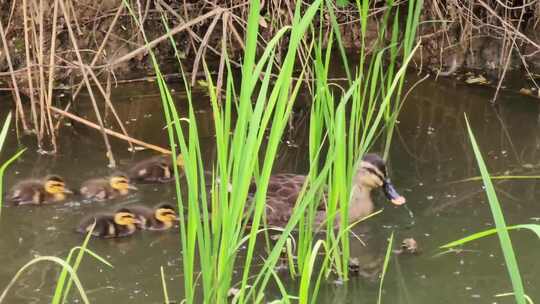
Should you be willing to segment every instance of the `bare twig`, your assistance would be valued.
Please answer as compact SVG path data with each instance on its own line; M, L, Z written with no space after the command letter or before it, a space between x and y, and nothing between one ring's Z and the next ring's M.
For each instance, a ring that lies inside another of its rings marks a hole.
M117 65L133 58L141 53L146 52L149 48L153 48L170 37L181 32L194 25L218 14L220 14L225 10L217 8L203 15L197 17L183 24L179 25L174 28L169 32L151 41L146 45L140 47L106 65L98 66L98 68L111 67Z
M106 128L102 129L100 125L94 123L68 112L58 108L51 106L51 110L54 112L64 116L78 122L90 127L99 131L104 130L105 133L112 136L139 146L141 146L161 153L170 154L171 151L156 145L150 144L134 138L130 137L118 132L116 132Z
M21 123L25 132L28 132L28 128L26 124L26 121L19 90L16 78L15 77L13 66L9 50L9 46L5 35L4 28L2 22L1 15L0 18L0 37L2 41L6 58L8 64L9 72L11 73L11 77L13 84L15 95L15 100L17 112L21 118Z
M199 49L196 55L193 66L192 73L191 85L195 85L196 80L196 76L199 64L202 56L203 56L205 48L208 44L208 41L219 19L219 17L223 15L221 14L215 16L206 32L206 33L199 47Z
M90 98L102 133L106 147L107 151L107 155L106 155L109 160L109 167L116 167L116 165L109 141L105 131L105 129L98 106L91 87L90 82L87 75L87 70L84 65L81 55L78 48L77 42L69 21L69 15L67 11L63 0L58 0L63 13L66 20L67 27L76 56L78 61L81 68L80 70L84 80L86 86L87 86Z

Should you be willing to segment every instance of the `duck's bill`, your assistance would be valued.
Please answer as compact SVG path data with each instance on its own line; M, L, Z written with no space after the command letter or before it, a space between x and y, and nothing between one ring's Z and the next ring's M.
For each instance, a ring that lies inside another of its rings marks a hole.
M72 194L75 193L71 190L67 188L65 188L64 187L63 192L68 194Z
M135 186L130 184L129 186L128 184L128 189L131 190L137 190L139 189Z
M398 205L402 205L407 201L404 197L399 194L389 179L388 179L384 181L383 190L385 195L393 204Z

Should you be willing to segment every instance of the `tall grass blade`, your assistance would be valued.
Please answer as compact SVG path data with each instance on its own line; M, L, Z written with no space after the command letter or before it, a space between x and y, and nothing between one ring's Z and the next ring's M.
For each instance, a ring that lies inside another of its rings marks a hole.
M477 143L466 115L465 114L465 119L469 136L474 153L480 170L488 200L499 238L506 264L512 284L516 301L519 304L525 304L526 302L523 284L509 234L507 228L502 210L500 205L492 182L488 171Z
M494 228L478 232L473 234L465 237L440 246L439 248L444 249L452 248L458 246L468 243L472 241L480 239L497 233L498 228ZM536 234L536 235L540 240L540 225L536 224L520 224L522 225L507 226L506 229L507 231L516 230L526 229Z
M102 263L112 268L113 266L106 260L87 248L90 239L93 231L95 227L95 222L91 228L86 235L84 240L81 246L77 246L71 249L66 259L66 263L71 263L71 259L76 250L78 253L72 266L73 269L76 273L86 252ZM68 275L67 269L63 268L61 273L57 281L57 285L53 297L52 303L62 303L66 303L73 281L70 277L66 286L67 273ZM60 302L60 297L63 293L62 301ZM64 285L66 285L65 291L63 292Z
M13 286L26 269L38 263L43 262L52 262L61 266L66 269L75 284L84 304L89 304L90 302L82 285L74 269L64 260L60 258L53 256L43 256L35 258L23 266L18 271L8 284L0 296L0 303L4 303L4 301L9 291Z
M394 232L392 232L389 239L388 246L386 252L382 270L381 276L378 293L378 297L377 304L381 304L382 302L382 295L383 285L385 277L388 267L393 247L394 236Z

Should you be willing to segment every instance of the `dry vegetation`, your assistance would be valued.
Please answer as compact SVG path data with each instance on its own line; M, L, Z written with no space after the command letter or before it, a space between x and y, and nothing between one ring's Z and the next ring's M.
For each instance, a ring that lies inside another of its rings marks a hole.
M0 0L0 90L12 92L18 124L25 133L34 133L42 150L55 152L58 121L63 116L78 120L69 110L81 89L88 89L95 111L95 123L79 120L90 126L101 130L105 142L108 147L107 134L120 137L132 142L115 112L113 102L109 99L111 87L121 82L149 76L150 72L146 46L139 30L133 23L122 0ZM461 67L495 70L498 79L502 80L509 68L523 67L533 75L540 67L539 1L436 1L424 1L424 10L420 29L422 48L415 59L416 68L428 67L449 74ZM238 67L245 39L244 33L250 1L190 0L179 1L159 0L140 1L129 0L151 41L149 45L163 61L175 56L167 41L169 37L161 22L165 17L179 49L191 64L191 82L195 80L202 67L202 60L214 60L217 74L217 86L221 86L225 67L223 54L226 49L232 64ZM262 50L268 38L284 26L291 23L295 4L294 0L266 0L262 5L260 24L263 32L258 42ZM359 16L354 3L341 7L335 6L335 1L326 1L333 5L342 32L344 45L354 48L359 44ZM103 100L116 119L114 131L105 129L98 105ZM70 104L59 106L54 99L55 90L69 90L72 96ZM387 9L382 1L374 1L370 13L378 17ZM330 31L330 18L316 19L313 24L325 26ZM370 27L371 37L377 37L375 22ZM300 60L307 60L306 52L300 51ZM404 3L400 13L407 14ZM308 38L303 41L306 48L310 43ZM174 69L164 72L178 72Z

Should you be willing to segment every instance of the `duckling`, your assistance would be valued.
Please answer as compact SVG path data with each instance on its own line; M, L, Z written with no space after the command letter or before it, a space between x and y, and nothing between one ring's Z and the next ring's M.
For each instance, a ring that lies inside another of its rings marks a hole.
M129 194L129 190L138 190L135 186L131 185L129 179L126 175L122 174L114 174L107 178L101 178L91 179L83 183L80 189L80 193L87 199L95 199L100 201L108 199L112 199Z
M93 224L96 223L91 235L104 238L113 238L129 236L136 232L137 228L136 225L140 224L140 222L130 210L124 208L118 210L113 213L100 213L89 216L83 219L80 223L77 229L78 233L86 234L90 231Z
M406 202L405 198L397 192L387 175L385 163L381 157L376 154L366 154L362 159L354 176L351 197L349 204L349 224L366 217L374 211L374 205L371 195L371 191L377 188L381 188L388 199L395 205L401 205ZM295 174L277 174L271 176L269 181L266 202L266 220L269 225L274 226L282 227L286 225L294 211L295 204L302 187L306 180L306 176ZM320 202L315 221L315 226L320 228L325 223L327 216L324 203ZM252 184L250 188L251 196L256 190L256 185ZM335 227L339 226L339 215L336 215L336 220Z
M29 179L21 181L13 186L7 199L9 201L15 205L33 204L37 205L55 202L59 202L65 200L67 194L73 193L72 191L65 187L65 183L63 178L57 175L50 175L40 180L36 179Z
M170 155L159 155L140 161L128 170L128 175L131 180L143 183L166 183L174 180L174 172L172 158ZM177 155L177 165L181 168L184 164L182 155Z
M175 222L178 221L178 217L175 208L168 204L160 204L153 209L143 206L130 206L126 208L135 215L140 222L141 223L136 226L140 229L155 230L165 230L169 229L173 227Z

